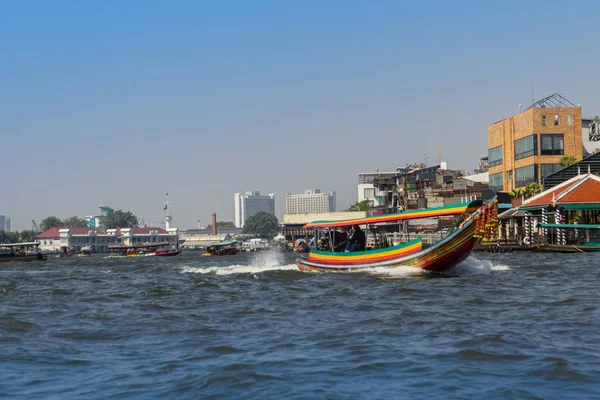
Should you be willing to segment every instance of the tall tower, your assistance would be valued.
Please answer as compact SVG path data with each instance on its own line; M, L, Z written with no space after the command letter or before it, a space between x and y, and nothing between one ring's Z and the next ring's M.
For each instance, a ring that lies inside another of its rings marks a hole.
M166 200L164 208L165 212L165 228L168 232L169 228L170 230L172 218L170 214L170 209L169 205L170 203L168 199L168 193L166 193Z

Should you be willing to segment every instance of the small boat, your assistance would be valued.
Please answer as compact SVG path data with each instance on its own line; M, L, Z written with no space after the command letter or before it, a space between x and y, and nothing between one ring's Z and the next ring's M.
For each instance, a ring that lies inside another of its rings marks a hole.
M218 242L212 244L206 248L206 252L201 256L215 256L230 255L234 255L238 253L239 249L237 246L238 241L234 240L230 240L226 241Z
M443 239L429 246L425 246L420 238L392 246L382 243L381 247L352 252L334 251L338 246L332 241L328 250L310 249L308 256L301 256L297 261L298 268L303 271L340 272L351 272L359 270L380 267L391 268L401 266L408 266L436 272L442 271L452 267L465 260L481 237L491 234L497 221L497 202L495 197L487 202L480 200L448 206L429 209L411 210L405 212L343 221L318 221L305 225L304 229L322 229L333 238L335 228L345 228L357 225L365 225L373 228L378 224L386 224L409 220L445 216L461 216L461 222Z
M60 248L60 255L59 253L58 257L70 257L74 255L75 253L75 249L74 247L62 246Z
M92 251L91 247L87 246L81 248L81 252L79 255L79 257L91 257L92 255Z
M160 242L158 243L150 243L135 245L120 245L108 246L111 252L108 258L144 257L167 256L175 256L181 253L181 251L177 246L174 250L170 242Z
M8 243L0 244L0 262L19 261L23 262L38 261L47 261L47 255L40 252L39 249L39 242L27 242L25 243Z

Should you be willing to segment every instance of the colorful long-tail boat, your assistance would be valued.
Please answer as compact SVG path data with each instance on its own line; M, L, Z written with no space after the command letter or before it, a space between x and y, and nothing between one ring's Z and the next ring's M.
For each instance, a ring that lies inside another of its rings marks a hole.
M376 216L358 219L339 221L316 221L305 225L303 229L327 230L358 225L370 225L444 216L462 216L462 222L444 238L428 247L423 246L421 238L393 246L369 249L355 252L340 252L311 249L308 255L300 257L297 261L298 268L303 271L340 272L350 272L358 270L380 267L391 268L401 266L409 266L437 272L450 268L465 260L470 254L473 248L482 237L494 234L495 218L497 218L497 202L494 198L485 202L480 200L448 206L429 209L413 210L400 213Z

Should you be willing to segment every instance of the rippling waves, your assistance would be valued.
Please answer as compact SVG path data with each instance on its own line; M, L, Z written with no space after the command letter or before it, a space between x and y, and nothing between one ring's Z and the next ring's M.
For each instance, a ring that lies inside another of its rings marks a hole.
M105 259L96 255L91 258L50 259L44 264L2 264L0 287L0 396L24 397L143 398L153 397L212 398L600 398L599 263L597 255L477 254L444 275L431 275L411 268L377 269L351 274L300 273L289 254L263 253L230 257L200 257L200 252L188 252L174 258Z

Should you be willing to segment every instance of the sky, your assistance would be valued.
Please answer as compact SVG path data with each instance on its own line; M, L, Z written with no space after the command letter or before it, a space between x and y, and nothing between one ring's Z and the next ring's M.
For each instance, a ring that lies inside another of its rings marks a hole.
M101 204L132 212L152 226L162 221L165 195L168 191L174 226L185 229L207 224L213 211L221 221L233 221L234 193L255 190L276 195L276 212L280 219L285 209L285 195L311 188L337 192L337 207L341 210L357 200L358 172L389 171L416 162L436 163L440 153L451 169L473 169L481 156L487 155L486 126L518 112L518 104L531 105L533 83L535 100L557 92L582 107L584 116L600 115L598 29L591 21L600 11L600 1L580 1L366 1L338 0L322 1L156 1L152 0L56 1L0 0L0 190L0 214L10 216L13 229L27 229L47 216L67 217L95 214Z

